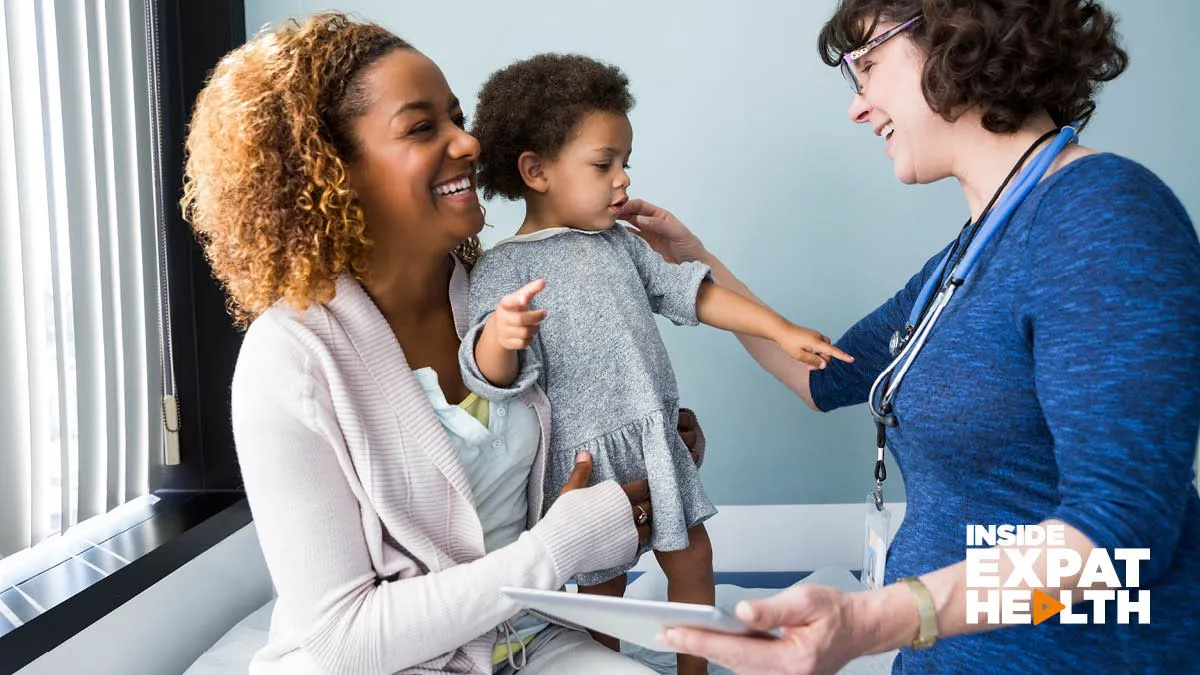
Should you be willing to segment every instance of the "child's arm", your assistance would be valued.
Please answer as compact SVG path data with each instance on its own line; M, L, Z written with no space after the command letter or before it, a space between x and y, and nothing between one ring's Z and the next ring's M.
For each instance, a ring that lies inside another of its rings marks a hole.
M535 346L513 352L504 348L505 339L512 336L511 326L514 320L519 323L527 312L533 285L520 271L506 246L486 253L471 270L466 317L469 328L463 333L459 350L459 361L464 383L472 392L488 400L496 402L508 400L523 393L537 381L541 374L541 363ZM477 359L477 355L487 364L483 368Z
M475 361L481 374L492 384L499 387L507 387L513 383L519 374L519 352L529 346L546 314L546 310L530 310L529 306L533 297L545 287L545 280L535 280L516 291L501 298L480 334L474 348Z
M746 335L757 336L774 341L791 357L811 368L823 368L830 357L850 362L854 359L830 344L829 338L809 329L794 325L768 308L709 281L709 266L695 262L676 264L667 262L642 239L618 225L611 234L625 245L640 275L653 311L680 325L693 325L698 322Z
M697 316L702 323L731 332L760 337L774 341L793 358L815 368L824 368L831 357L851 363L854 359L833 345L829 338L815 331L793 324L772 310L714 283L706 282L701 284L697 295L696 306Z

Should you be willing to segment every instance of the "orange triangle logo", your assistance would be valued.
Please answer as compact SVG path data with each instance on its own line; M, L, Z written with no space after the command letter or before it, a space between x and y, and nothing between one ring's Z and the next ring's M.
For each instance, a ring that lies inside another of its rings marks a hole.
M1032 589L1032 608L1033 624L1038 625L1047 619L1057 614L1065 609L1065 605L1047 594L1037 589Z

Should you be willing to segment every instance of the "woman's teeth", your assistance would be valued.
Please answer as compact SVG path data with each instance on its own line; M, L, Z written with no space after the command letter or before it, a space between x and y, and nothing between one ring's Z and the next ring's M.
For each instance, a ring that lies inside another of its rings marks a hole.
M889 141L894 132L894 126L889 122L881 131L881 135L885 141Z
M469 178L464 178L448 183L434 187L433 191L439 195L450 195L466 191L470 189L471 183Z

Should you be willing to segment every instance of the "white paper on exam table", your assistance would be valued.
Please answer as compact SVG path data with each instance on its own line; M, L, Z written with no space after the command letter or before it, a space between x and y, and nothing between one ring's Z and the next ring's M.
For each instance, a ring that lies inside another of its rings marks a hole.
M774 639L774 636L754 630L735 617L715 607L691 604L644 600L522 588L504 587L501 592L517 601L523 606L554 618L571 622L655 651L675 651L657 642L656 636L668 627L694 627L719 632L757 636L766 639Z

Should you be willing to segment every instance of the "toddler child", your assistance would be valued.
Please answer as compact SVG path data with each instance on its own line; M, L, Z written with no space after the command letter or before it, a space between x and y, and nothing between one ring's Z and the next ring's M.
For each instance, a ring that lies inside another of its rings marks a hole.
M792 324L769 309L711 282L708 267L699 263L668 264L640 238L616 222L630 184L627 167L633 134L627 115L633 104L626 76L616 68L582 56L545 54L515 63L493 74L481 89L472 132L481 144L478 179L485 196L524 200L527 216L515 235L489 249L472 271L469 309L470 330L459 353L467 386L485 398L502 401L538 383L551 401L551 433L544 506L549 508L572 472L578 454L587 451L593 460L592 482L614 478L619 484L648 478L652 509L641 509L638 520L651 523L649 543L668 579L668 600L712 605L715 600L710 543L703 522L716 513L701 484L695 464L677 431L678 399L676 380L653 313L683 325L707 325L774 340L794 358L820 368L832 357L851 360L822 334ZM576 577L580 592L622 596L631 559L626 566ZM679 655L679 673L705 673L707 664L698 657Z

